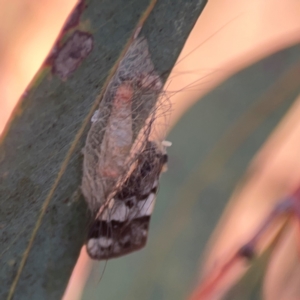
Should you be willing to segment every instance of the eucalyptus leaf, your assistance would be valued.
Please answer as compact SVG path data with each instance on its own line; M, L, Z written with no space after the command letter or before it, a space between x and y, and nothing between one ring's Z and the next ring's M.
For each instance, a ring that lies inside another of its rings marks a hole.
M117 0L90 0L86 4L77 27L91 35L93 40L93 49L76 68L72 74L62 76L63 80L56 73L52 74L48 68L43 67L15 111L2 138L0 148L0 215L1 225L0 234L1 248L0 259L1 263L0 274L1 287L0 292L0 299L60 299L63 293L77 258L86 233L87 219L89 214L83 199L78 193L82 171L82 159L81 152L90 122L90 117L100 101L102 89L136 28L149 14L150 8L154 7L143 27L142 34L148 39L151 54L158 73L164 73L164 81L174 64L188 35L204 6L206 1L191 0L172 1L162 0L157 2L148 0L125 1ZM181 25L179 31L178 20Z

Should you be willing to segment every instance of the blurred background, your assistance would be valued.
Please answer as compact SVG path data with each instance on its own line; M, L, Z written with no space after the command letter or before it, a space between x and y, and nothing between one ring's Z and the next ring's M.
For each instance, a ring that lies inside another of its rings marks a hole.
M210 0L193 30L166 86L166 93L172 94L173 110L168 138L174 144L169 150L170 161L169 170L162 177L147 247L138 253L104 263L92 263L83 252L65 299L185 299L197 285L200 276L207 270L225 260L229 253L246 241L276 201L294 189L300 183L300 162L298 158L300 149L300 105L297 99L299 91L300 39L300 4L297 0L278 1ZM48 53L66 17L76 1L8 1L0 0L1 6L0 43L0 133L3 129L15 105ZM299 299L299 254L297 250L297 233L291 225L273 252L263 282L263 299ZM249 287L243 287L241 299L259 299L261 293L253 293L261 283L249 281ZM258 268L258 274L266 271Z

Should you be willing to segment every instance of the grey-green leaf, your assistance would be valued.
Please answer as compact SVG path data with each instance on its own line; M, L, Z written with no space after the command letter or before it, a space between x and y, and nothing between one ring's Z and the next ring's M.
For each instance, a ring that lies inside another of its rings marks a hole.
M84 52L83 58L72 72L63 72L61 77L42 69L38 80L26 94L20 103L1 142L0 149L0 216L1 224L0 233L1 253L0 282L1 280L0 299L60 299L63 293L85 237L88 213L83 198L78 196L78 188L81 182L82 166L81 152L92 113L100 99L101 89L133 33L140 19L150 6L155 5L143 28L143 33L149 41L150 50L157 71L165 74L164 80L172 67L188 35L204 6L206 1L191 0L169 1L165 0L157 1L144 0L132 1L110 0L101 1L89 0L79 20L90 26L88 32L93 40L93 50ZM178 19L182 24L178 31ZM78 57L78 52L72 58Z

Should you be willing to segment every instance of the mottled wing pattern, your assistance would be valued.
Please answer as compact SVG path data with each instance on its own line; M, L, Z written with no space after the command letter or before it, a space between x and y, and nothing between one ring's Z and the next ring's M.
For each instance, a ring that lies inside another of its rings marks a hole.
M155 142L148 141L144 149L139 156L135 168L119 190L109 202L105 204L107 206L100 208L101 213L97 215L90 228L88 236L87 246L87 250L89 254L93 259L104 260L118 257L140 249L145 246L147 240L149 224L155 201L160 174L163 170L167 162L167 155L163 146L159 145Z
M161 95L163 84L155 70L148 49L148 44L145 38L141 37L133 40L125 55L120 62L116 71L106 88L101 101L91 120L92 122L91 127L87 135L86 143L83 152L84 156L83 161L83 172L81 190L92 214L95 214L99 209L108 199L108 195L111 195L121 185L133 163L137 154L141 152L153 129L153 123L157 118L157 111L156 103L160 110L163 106L158 98ZM152 139L160 140L162 139L152 135Z

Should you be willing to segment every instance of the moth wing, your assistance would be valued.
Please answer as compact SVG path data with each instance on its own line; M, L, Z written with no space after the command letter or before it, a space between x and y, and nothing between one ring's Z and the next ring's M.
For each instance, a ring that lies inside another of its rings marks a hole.
M87 250L90 256L94 259L102 260L114 258L139 250L145 246L147 239L150 220L155 202L160 174L163 170L167 162L167 154L161 151L155 143L148 141L147 145L138 160L137 167L124 183L122 187L104 208L91 225L88 237L87 246Z
M114 258L125 255L138 250L144 247L147 241L150 220L154 205L156 194L151 192L144 200L133 199L129 198L125 200L114 199L114 204L112 208L107 207L103 212L103 214L92 223L88 237L87 248L88 253L93 259L104 260Z

